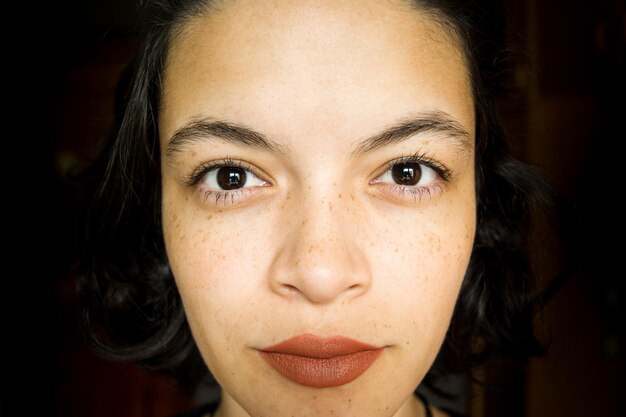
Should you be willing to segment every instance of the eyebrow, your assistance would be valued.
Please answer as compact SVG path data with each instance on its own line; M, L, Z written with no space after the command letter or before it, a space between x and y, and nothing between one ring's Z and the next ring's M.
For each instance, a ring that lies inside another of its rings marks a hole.
M175 132L167 143L166 153L169 158L174 158L187 146L199 141L212 140L230 142L234 144L267 151L274 153L280 153L281 146L270 140L260 133L243 126L219 120L204 119L190 121Z
M441 139L451 140L453 145L459 148L460 151L470 151L473 147L473 143L472 136L459 122L455 120L448 114L442 111L437 111L433 112L421 113L414 116L406 118L380 133L361 141L355 149L353 154L362 154L394 144L398 143L410 138L415 135L428 133L441 136Z
M436 112L420 113L412 117L406 118L377 134L359 142L353 151L353 155L366 153L401 142L415 135L426 133L441 135L445 139L449 140L462 151L469 151L472 147L472 137L462 125L445 112L437 111ZM167 143L166 152L168 158L173 159L183 151L185 147L200 141L212 140L232 143L237 145L270 152L276 154L283 154L283 147L262 134L244 126L224 121L207 118L190 121L175 132Z

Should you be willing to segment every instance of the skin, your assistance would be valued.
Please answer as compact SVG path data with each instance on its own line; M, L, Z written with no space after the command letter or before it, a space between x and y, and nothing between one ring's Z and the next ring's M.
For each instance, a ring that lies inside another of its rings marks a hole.
M168 55L159 123L162 151L163 228L168 256L195 339L206 363L224 390L217 417L274 416L424 416L424 409L412 394L431 365L443 341L470 257L475 229L474 114L469 78L457 41L426 15L399 2L371 0L279 0L271 1L229 1L184 24ZM363 375L343 386L323 389L301 386L282 377L262 359L257 350L303 333L325 336L344 335L385 349L378 359ZM368 152L354 152L359 142L413 115L441 111L469 132L466 147L440 133L422 133ZM207 118L243 125L271 139L278 150L255 149L218 138L200 138L168 153L169 139L190 121ZM421 196L397 186L385 173L389 161L419 152L454 172L447 181L437 177L423 188ZM208 175L192 186L187 179L201 164L226 158L246 164L256 175L236 197L216 198Z

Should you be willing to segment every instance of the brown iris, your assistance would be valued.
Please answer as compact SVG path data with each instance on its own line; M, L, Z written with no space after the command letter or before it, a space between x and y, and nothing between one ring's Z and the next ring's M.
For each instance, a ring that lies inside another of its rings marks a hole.
M237 167L229 166L218 168L217 175L217 183L221 189L226 190L230 190L242 188L245 185L247 176L245 170L241 168Z
M420 180L422 174L420 164L418 163L401 163L393 166L392 169L392 175L394 182L400 185L412 186L417 184Z

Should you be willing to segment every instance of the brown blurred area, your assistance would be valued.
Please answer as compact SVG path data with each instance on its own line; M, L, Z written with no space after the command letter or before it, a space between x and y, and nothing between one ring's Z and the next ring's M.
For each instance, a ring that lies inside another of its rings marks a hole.
M547 356L526 363L500 365L512 375L501 388L473 385L467 411L473 417L511 416L516 417L626 417L626 336L624 271L622 264L623 210L621 204L621 143L625 138L622 124L626 116L626 7L622 0L509 0L514 69L511 80L516 89L500 104L516 155L544 171L569 207L575 223L570 235L579 243L573 272L538 318L538 330L550 344ZM136 48L134 3L127 0L74 1L34 6L41 14L35 19L25 19L9 39L21 39L16 48L4 51L14 77L18 95L10 103L18 116L9 113L9 124L19 126L5 141L17 142L18 150L6 153L31 173L18 184L27 206L10 216L26 228L13 240L16 253L28 254L17 261L18 272L6 276L17 285L3 290L3 347L1 416L18 415L165 417L189 409L194 396L165 378L150 374L133 365L114 363L95 357L88 349L81 334L77 293L75 256L81 251L76 239L80 232L75 184L71 176L87 166L111 131L116 81ZM542 253L545 269L551 270L552 253ZM25 40L24 30L36 35L33 41ZM482 373L488 377L495 369L485 368Z

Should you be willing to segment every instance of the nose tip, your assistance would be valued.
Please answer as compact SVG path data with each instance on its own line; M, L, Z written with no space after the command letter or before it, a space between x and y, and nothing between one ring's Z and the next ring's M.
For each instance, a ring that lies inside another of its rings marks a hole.
M300 230L289 239L275 260L270 279L273 291L286 298L302 298L313 304L328 304L340 299L352 299L366 293L372 283L368 264L365 256L348 234L339 234L337 230L331 237L324 233L318 228L313 232L309 230Z

